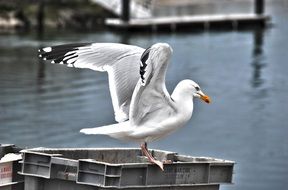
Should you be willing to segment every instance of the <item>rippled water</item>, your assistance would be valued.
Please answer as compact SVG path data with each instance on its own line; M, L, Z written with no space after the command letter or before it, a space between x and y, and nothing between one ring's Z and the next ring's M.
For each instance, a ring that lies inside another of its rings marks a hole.
M287 103L288 85L288 52L288 2L278 2L267 7L268 11L273 17L273 27L267 30L247 31L234 31L191 33L155 34L150 35L141 33L125 35L106 31L95 33L70 33L60 32L47 34L40 40L34 35L0 35L0 143L13 143L19 146L36 147L40 146L51 147L112 147L116 146L129 147L138 145L118 141L102 136L86 136L79 134L79 130L84 127L93 127L114 123L112 106L109 93L106 74L81 69L67 68L63 66L40 62L37 57L37 48L55 44L75 42L124 42L147 47L156 42L168 42L174 49L173 60L167 75L167 86L170 92L181 79L188 78L193 79L199 83L207 94L211 95L213 103L208 105L196 100L195 111L192 119L187 126L169 137L149 146L153 148L164 149L197 156L209 156L230 159L236 161L234 180L235 184L221 189L253 190L288 189L288 118L288 107Z

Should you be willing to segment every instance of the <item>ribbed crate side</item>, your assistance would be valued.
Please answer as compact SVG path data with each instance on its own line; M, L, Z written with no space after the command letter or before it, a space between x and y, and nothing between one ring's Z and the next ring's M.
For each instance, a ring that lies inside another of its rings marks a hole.
M211 164L210 169L209 183L231 183L232 181L233 169L233 165L212 165Z
M139 158L140 155L141 157L141 151L138 149L130 149L132 150L126 149L119 149L101 150L101 149L97 151L91 151L89 154L89 158L93 158L95 160L112 164L116 164L123 163L121 164L128 163L136 163L140 161Z
M31 152L27 152L23 154L23 161L26 163L41 165L45 165L49 166L51 161L51 156L49 155L40 154Z
M153 165L148 167L147 182L148 185L169 184L197 184L206 183L208 182L209 168L209 164L207 163L176 163L174 164L166 164L164 167L164 171L159 170L159 168Z
M75 181L71 181L56 179L49 179L41 178L30 176L25 176L25 190L57 190L61 189L62 190L96 190L94 186L90 186L86 185L76 184Z
M196 184L194 185L168 185L150 186L133 186L125 188L121 188L121 190L219 190L219 184ZM108 187L100 187L96 189L99 190L108 190L106 189L112 190L116 190L120 188L115 188L111 187L107 188Z
M120 174L121 176L122 166L115 166L107 165L106 168L106 175L115 175L113 176L118 175L120 176Z
M79 159L78 166L78 170L81 171L90 173L94 173L104 175L106 171L106 165L102 163L80 160Z
M41 166L37 165L27 164L24 163L23 165L23 169L22 174L30 175L34 175L39 177L50 178L50 169L49 167Z
M77 172L77 167L76 167L65 165L52 164L51 169L51 178L63 179L64 180L74 181L76 180Z
M138 167L136 168L123 168L122 171L121 177L121 181L120 185L123 186L145 186L146 184L147 168L142 168Z
M85 184L95 186L104 186L105 184L105 176L97 174L89 173L79 172L78 175L77 180L76 182L80 184Z
M108 187L119 187L120 185L120 177L113 177L105 176L105 185L103 186Z
M36 153L30 152L24 152L23 154L22 169L21 173L24 174L29 175L33 175L46 178L50 178L51 170L51 156L49 155L44 155Z
M62 190L116 190L120 188L112 187L96 187L91 185L83 184L78 184L74 182L70 181L55 179L47 179L35 177L27 176L25 176L25 189L32 190L55 190L60 188ZM219 184L207 184L201 185L197 184L195 185L170 185L148 186L139 186L125 187L121 187L122 190L219 190Z
M138 149L113 149L53 149L27 150L24 154L27 160L23 162L23 174L31 176L69 181L74 181L79 184L97 187L114 188L134 188L132 187L142 188L151 187L156 188L164 186L178 186L198 184L205 184L213 185L210 183L231 183L234 162L219 159L204 157L181 156L171 152L156 150L151 151L156 156L174 161L173 164L164 164L164 171L161 171L158 166L151 164L143 159L142 152ZM74 158L85 158L83 159L72 159Z

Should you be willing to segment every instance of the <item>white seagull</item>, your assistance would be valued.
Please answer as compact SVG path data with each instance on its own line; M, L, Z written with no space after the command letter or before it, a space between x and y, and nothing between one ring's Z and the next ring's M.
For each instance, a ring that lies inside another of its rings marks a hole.
M156 163L163 171L163 162L155 159L150 153L147 148L147 143L157 140L166 136L185 125L191 118L193 110L193 97L200 98L209 104L210 98L202 92L198 84L191 80L186 79L178 83L171 96L166 89L165 80L166 71L172 54L172 49L167 43L157 43L146 49L135 46L115 43L79 43L77 44L69 44L43 48L39 50L39 56L46 60L52 60L52 63L64 64L71 67L82 68L88 68L97 71L108 71L109 85L115 116L115 120L119 123L100 127L83 129L79 132L87 134L107 135L116 139L134 141L141 143L141 150L151 163Z

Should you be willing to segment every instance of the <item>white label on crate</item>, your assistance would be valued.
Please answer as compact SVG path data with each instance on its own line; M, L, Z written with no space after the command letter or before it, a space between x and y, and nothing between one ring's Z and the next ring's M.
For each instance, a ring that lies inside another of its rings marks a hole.
M0 184L2 184L11 183L12 181L12 170L13 172L12 166L12 162L3 162L5 163L0 163Z

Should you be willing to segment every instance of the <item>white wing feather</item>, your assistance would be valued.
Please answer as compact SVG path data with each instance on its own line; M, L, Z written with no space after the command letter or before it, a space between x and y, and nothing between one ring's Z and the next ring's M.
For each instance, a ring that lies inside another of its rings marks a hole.
M112 43L83 43L81 44L71 44L49 47L40 49L40 56L45 60L52 60L52 63L66 64L67 66L79 68L86 68L101 72L106 71L108 72L109 82L109 87L115 114L115 121L121 122L128 119L129 109L131 98L135 87L140 77L139 72L140 58L145 49L136 46Z
M168 92L166 88L165 81L166 72L170 59L172 52L172 50L168 44L155 44L150 48L145 51L141 59L142 63L141 64L145 66L145 71L142 75L142 80L140 80L135 88L132 98L131 102L129 115L129 119L132 125L136 126L145 125L145 123L153 121L155 123L147 123L147 125L155 126L156 125L171 115L176 111L175 105ZM149 50L147 58L143 57L147 52L145 52Z

